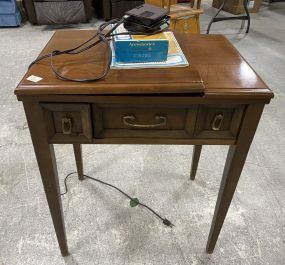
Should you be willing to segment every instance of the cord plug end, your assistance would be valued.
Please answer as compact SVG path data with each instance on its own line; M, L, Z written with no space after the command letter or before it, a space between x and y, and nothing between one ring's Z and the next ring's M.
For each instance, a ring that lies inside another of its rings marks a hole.
M163 224L172 228L174 226L169 220L165 218L163 221Z
M132 198L130 201L130 205L131 207L135 207L141 203L139 202L138 198Z

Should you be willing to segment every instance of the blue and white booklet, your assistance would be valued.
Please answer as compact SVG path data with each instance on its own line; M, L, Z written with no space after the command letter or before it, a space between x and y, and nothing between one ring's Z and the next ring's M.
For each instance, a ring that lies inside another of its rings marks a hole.
M146 68L160 68L179 67L183 67L190 66L178 43L173 33L169 31L149 36L135 35L118 35L114 37L116 39L113 41L128 40L135 40L139 41L144 40L159 39L159 40L163 39L167 39L169 42L168 52L166 61L153 62L131 63L119 62L116 57L113 42L112 45L112 59L111 68L118 69L123 69ZM114 33L126 32L125 28L121 24Z

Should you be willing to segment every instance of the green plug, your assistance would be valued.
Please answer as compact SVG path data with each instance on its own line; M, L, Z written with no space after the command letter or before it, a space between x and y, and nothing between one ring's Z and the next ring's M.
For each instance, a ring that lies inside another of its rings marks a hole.
M139 202L138 198L132 198L130 201L130 206L132 207L136 207L139 203Z

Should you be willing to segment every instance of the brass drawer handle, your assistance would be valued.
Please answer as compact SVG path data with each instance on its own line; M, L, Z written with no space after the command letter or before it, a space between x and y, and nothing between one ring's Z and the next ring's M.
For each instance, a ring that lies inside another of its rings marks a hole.
M62 118L61 123L62 121L62 130L63 134L70 135L72 132L72 122L70 118Z
M127 127L138 128L155 128L163 126L167 125L166 124L166 117L161 115L156 115L155 117L155 121L159 122L158 123L152 124L139 124L135 123L136 119L137 118L133 115L128 115L123 117L123 121L124 125L129 126Z
M224 117L223 114L219 114L215 115L215 116L212 122L212 130L217 131L219 131L221 128L223 121Z

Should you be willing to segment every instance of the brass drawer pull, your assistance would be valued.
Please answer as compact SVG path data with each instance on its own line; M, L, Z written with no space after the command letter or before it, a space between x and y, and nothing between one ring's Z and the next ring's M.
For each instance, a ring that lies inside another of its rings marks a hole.
M223 114L219 114L215 115L215 116L212 122L212 130L217 131L219 131L221 128L223 121L224 117Z
M129 126L127 127L138 128L154 128L161 127L166 125L166 118L165 116L157 115L155 116L155 120L159 123L151 124L139 124L135 123L136 119L137 118L133 115L128 115L123 117L123 121L124 125Z
M62 118L61 123L62 121L62 130L63 134L70 135L72 132L72 123L70 118Z

